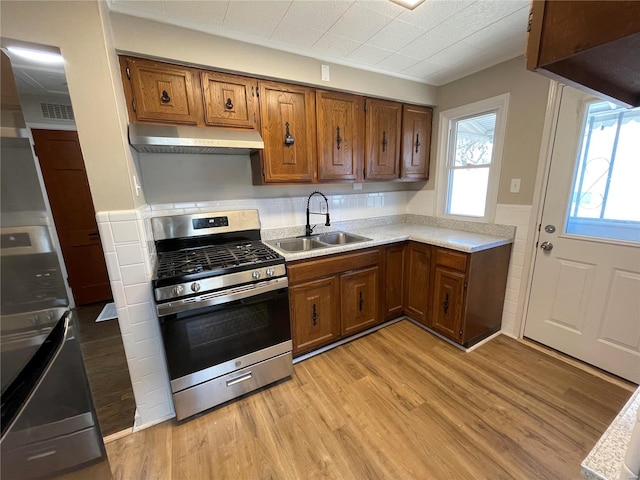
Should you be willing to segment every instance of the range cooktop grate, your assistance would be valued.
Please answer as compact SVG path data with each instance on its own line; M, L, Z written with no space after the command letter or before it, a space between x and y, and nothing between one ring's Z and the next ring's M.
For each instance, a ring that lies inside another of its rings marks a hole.
M279 255L260 241L244 242L216 245L158 253L157 280L203 272L210 272L214 275L216 271L226 269L231 267L254 266L259 263L278 259Z

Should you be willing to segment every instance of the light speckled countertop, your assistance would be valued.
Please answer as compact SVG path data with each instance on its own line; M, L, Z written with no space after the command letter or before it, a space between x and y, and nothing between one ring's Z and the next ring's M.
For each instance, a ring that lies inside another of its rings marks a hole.
M393 223L374 227L339 229L344 231L372 239L367 241L299 252L288 252L280 249L275 245L279 238L265 239L265 242L279 253L288 261L304 259L361 249L408 240L420 242L464 252L471 253L507 244L513 243L513 238L458 230L414 223Z
M640 406L640 388L638 388L625 405L590 452L581 465L581 472L584 477L590 480L617 480L620 468L628 448L637 448L637 446L630 446L630 440Z

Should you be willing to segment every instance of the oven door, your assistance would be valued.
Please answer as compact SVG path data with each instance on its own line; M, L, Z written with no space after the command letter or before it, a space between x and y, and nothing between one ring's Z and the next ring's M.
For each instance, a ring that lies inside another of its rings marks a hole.
M274 290L200 308L192 304L189 310L159 317L172 389L174 393L227 373L281 354L291 350L291 337L288 294L288 287Z

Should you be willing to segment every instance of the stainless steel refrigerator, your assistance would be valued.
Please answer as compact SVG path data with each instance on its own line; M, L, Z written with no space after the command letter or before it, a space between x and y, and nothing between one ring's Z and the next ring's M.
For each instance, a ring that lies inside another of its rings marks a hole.
M47 211L28 131L15 103L8 106L2 105L0 213L0 355L1 403L0 476L3 480L45 478L89 478L93 480L110 479L111 474L77 338L74 333L74 320L69 304L61 266L55 244L50 215ZM2 86L11 85L11 70L6 67L8 60L2 52ZM7 92L3 91L3 101Z

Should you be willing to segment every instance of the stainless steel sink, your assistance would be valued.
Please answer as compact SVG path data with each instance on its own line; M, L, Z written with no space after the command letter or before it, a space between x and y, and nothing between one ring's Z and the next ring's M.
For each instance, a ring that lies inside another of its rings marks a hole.
M344 232L339 231L329 233L316 235L309 237L295 237L272 241L266 243L271 243L276 247L287 252L299 252L332 247L333 246L357 243L372 240L368 238Z
M352 234L345 232L330 232L332 233L322 234L317 237L320 242L332 245L338 245L356 243L371 240L371 239Z
M295 252L306 251L321 248L326 248L327 245L319 242L314 238L308 238L291 238L280 240L275 242L275 246L285 251L291 252Z

